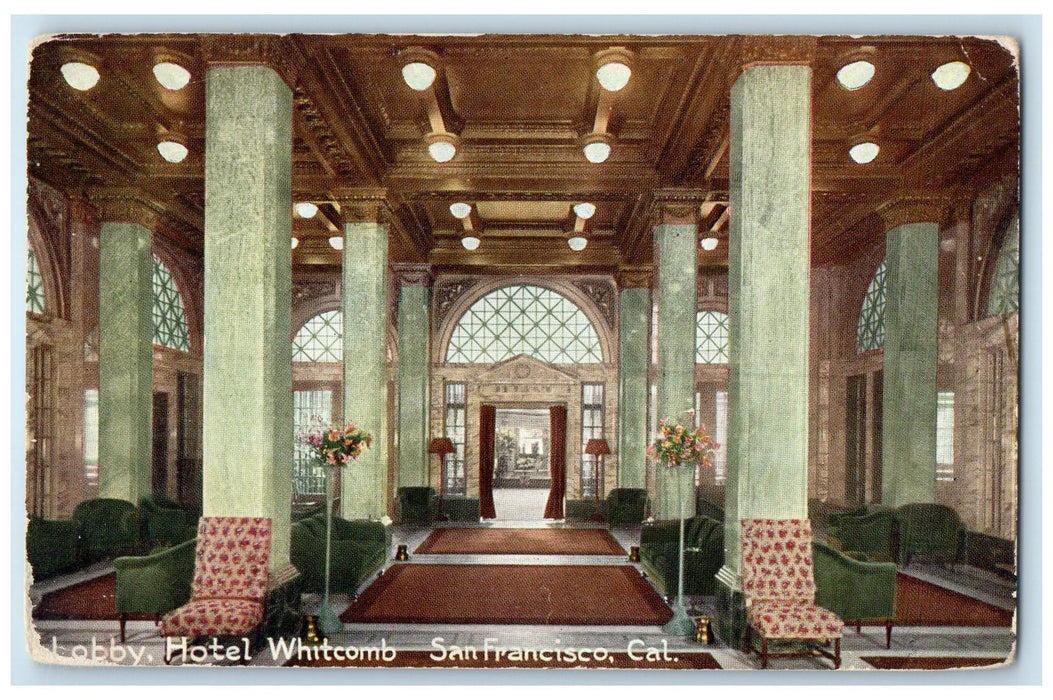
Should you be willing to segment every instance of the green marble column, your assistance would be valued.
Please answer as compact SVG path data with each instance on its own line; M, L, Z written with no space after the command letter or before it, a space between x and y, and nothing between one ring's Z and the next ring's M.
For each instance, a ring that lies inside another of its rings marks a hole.
M619 394L618 429L618 462L617 483L619 487L632 488L645 488L647 432L649 326L650 304L649 288L623 288L619 293L619 344L618 367Z
M151 231L139 223L105 222L101 225L99 263L99 495L138 503L140 498L152 494L152 368L153 352Z
M387 474L386 443L386 405L385 340L388 230L385 223L345 223L343 260L344 416L372 434L372 446L344 471L342 483L342 510L344 517L378 519L386 514L385 493Z
M657 266L658 342L657 371L657 416L687 425L691 420L685 413L694 408L697 295L697 224L665 223L654 227L653 231ZM685 504L684 515L693 516L695 508L693 476L685 469L673 473L659 465L657 475L657 496L653 516L658 519L679 518L681 511L677 493L682 494ZM678 491L675 474L680 476L681 485Z
M398 389L399 393L398 486L428 486L427 458L429 347L429 306L430 292L426 273L418 272L402 280L398 308Z
M738 646L744 629L740 573L740 518L765 517L780 518L807 517L808 363L810 224L810 68L803 66L767 66L748 68L732 86L730 104L729 371L729 400L726 491L725 563L717 577L717 633L723 642Z
M886 269L885 344L883 366L882 502L893 507L915 502L933 503L936 495L936 439L937 303L938 228L936 224L926 222L901 225L889 231L886 237Z
M274 570L288 564L293 452L290 304L291 294L291 155L292 92L273 69L262 65L212 68L206 74L205 229L205 298L203 380L203 509L205 515L264 516L273 519L271 566Z

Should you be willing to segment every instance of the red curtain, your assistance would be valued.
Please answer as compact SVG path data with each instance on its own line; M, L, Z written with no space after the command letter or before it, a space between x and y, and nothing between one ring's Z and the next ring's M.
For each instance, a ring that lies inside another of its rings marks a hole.
M480 411L480 444L479 448L480 460L479 478L480 494L480 515L484 518L496 518L493 496L493 478L495 459L494 450L495 442L496 408L491 405L482 405Z
M550 411L550 465L551 487L544 514L544 518L560 519L564 518L563 503L565 492L566 470L566 434L567 410L565 406L551 406Z

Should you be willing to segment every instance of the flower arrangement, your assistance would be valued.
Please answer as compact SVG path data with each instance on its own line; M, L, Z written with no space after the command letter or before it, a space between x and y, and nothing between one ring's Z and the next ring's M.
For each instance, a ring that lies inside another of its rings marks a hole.
M335 427L327 429L317 425L303 431L298 436L298 440L305 445L325 464L332 466L344 466L357 457L371 445L372 436L353 423L349 423L346 427L340 428Z
M669 419L663 418L660 423L660 434L653 444L646 448L646 454L656 463L661 463L670 468L674 468L684 464L699 464L707 468L712 466L712 460L719 445L707 435L704 424L694 431L680 424L675 424ZM694 409L686 411L692 425L694 422Z

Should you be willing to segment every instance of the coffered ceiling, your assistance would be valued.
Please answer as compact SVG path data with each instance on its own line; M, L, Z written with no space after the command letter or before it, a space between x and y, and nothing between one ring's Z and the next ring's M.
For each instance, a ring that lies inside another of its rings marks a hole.
M327 239L340 233L342 195L384 195L392 217L391 260L432 263L440 270L599 272L651 260L650 226L664 202L697 206L701 234L718 238L716 250L698 252L703 268L727 265L729 90L744 65L756 62L803 62L813 67L812 263L850 261L883 235L879 210L899 197L965 198L984 176L1016 169L1019 134L1018 76L1013 54L996 41L978 38L693 36L683 37L487 35L141 35L57 36L35 47L29 76L29 173L73 193L113 187L140 189L165 214L160 234L192 250L202 250L205 71L210 63L269 62L294 90L292 198L320 206L314 218L293 217L294 264L308 270L341 264ZM613 47L627 51L632 75L624 89L609 93L596 80L597 61ZM438 75L425 91L410 89L400 72L409 55L423 50ZM101 77L93 88L79 92L64 81L59 68L71 60L95 65ZM967 63L972 72L958 89L942 90L929 77L937 67L952 60ZM874 76L864 87L847 91L835 77L841 67L859 59L874 64ZM162 87L151 71L159 61L178 63L191 73L190 83L177 91ZM439 130L456 135L457 154L445 163L430 158L426 138ZM593 132L607 133L612 149L606 162L590 163L582 153L583 139ZM170 164L157 153L158 141L174 139L189 149L185 161ZM859 165L849 157L849 148L865 140L881 148L873 162ZM584 200L596 204L595 216L579 222L570 207ZM482 242L475 251L461 246L466 220ZM577 225L589 243L577 253L565 243ZM456 201L473 205L470 219L456 219L448 207Z

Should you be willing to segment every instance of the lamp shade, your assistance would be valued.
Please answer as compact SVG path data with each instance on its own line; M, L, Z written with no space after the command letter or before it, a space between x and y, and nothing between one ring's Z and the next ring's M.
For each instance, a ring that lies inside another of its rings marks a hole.
M588 440L585 449L585 453L591 455L602 455L611 454L610 448L606 440L602 438L593 438Z
M443 455L454 452L455 448L449 437L438 437L431 440L428 450L429 454L438 454Z

